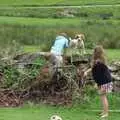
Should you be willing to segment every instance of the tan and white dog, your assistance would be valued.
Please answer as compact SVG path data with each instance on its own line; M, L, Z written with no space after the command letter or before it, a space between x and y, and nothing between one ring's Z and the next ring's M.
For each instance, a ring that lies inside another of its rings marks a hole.
M85 38L84 34L76 34L74 39L71 39L69 44L71 48L78 49L80 54L83 55L87 52L85 52L85 47L84 42Z

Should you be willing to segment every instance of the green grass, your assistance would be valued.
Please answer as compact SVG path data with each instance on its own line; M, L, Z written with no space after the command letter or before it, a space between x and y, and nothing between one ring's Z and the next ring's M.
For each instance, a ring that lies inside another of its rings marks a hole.
M97 24L106 24L106 23L115 25L119 25L120 23L120 21L118 20L99 20L87 19L75 18L71 19L67 18L62 19L58 18L60 19L45 18L44 19L42 18L33 18L27 17L29 18L21 17L10 17L0 16L0 24L8 24L15 25L13 24L22 25L28 25L32 26L32 25L36 26L34 25L39 26L37 25L42 26L59 26L57 27L64 26L73 25L74 27L82 24L85 23L89 22L89 24L94 24L92 23Z
M55 106L45 105L39 104L41 105L35 105L31 103L28 104L30 105L25 105L24 107L18 108L1 108L0 111L0 120L50 120L50 117L53 115L58 115L62 117L63 119L64 120L99 120L99 118L98 113L102 111L101 110L99 96L96 95L95 97L91 98L90 103L87 102L83 104L79 105L65 107L61 106ZM110 104L110 109L112 109L112 111L110 113L109 120L119 120L120 114L120 106L119 102L120 98L119 95L111 95L111 98L109 95L108 99ZM115 112L115 110L119 110L119 112Z
M106 48L120 48L120 44L119 37L120 37L118 32L120 28L120 21L118 20L98 20L74 18L72 19L64 18L66 19L44 19L34 18L14 17L0 17L0 41L1 45L4 41L5 45L7 43L11 43L12 40L16 40L16 41L25 45L36 45L46 43L46 46L52 43L52 42L55 38L56 34L57 34L60 32L66 32L68 35L69 36L73 38L76 33L80 33L81 32L85 34L86 40L86 44L87 48L92 48L95 43L101 43Z
M63 14L67 9L74 17L76 17L90 19L120 19L120 6L114 6L110 7L102 7L102 10L101 7L94 7L90 8L92 7L84 8L86 7L78 8L48 8L32 7L1 7L0 10L0 16L22 17L26 17L43 18L66 18L68 17Z
M5 1L0 1L0 5L51 5L56 4L57 1L60 2L58 1L62 1L60 0L55 1L57 0L41 0L43 1L39 0L23 0L25 1L17 0L3 0Z
M111 61L119 61L120 59L120 49L105 49L105 53L107 57L108 60ZM33 46L35 45L31 46L26 46L28 45L24 46L24 52L37 52L42 51L41 47L39 46ZM68 49L66 53L68 55L72 54L71 53L70 51L72 50ZM87 50L88 53L92 53L93 50L89 50L91 49Z
M98 20L88 19L84 20L86 19L75 18L71 19L67 18L62 19L58 18L60 19L45 18L44 19L42 18L33 18L27 17L29 18L21 17L14 17L0 16L0 24L8 24L15 25L13 24L20 25L32 25L36 26L34 25L39 26L37 25L42 26L58 26L58 27L66 25L65 26L71 25L75 27L76 26L81 25L81 23L82 21L82 24L88 22L90 23L88 24L94 24L92 23L97 24L103 24L101 23L105 24L106 23L115 25L119 25L120 23L120 21L118 20Z
M116 4L120 3L118 0L91 0L93 1L89 0L41 0L43 1L39 0L23 0L25 1L17 0L2 0L1 2L0 0L0 4L3 5L92 5L96 4L94 5L99 4Z
M1 109L0 112L0 119L3 120L50 120L50 117L55 114L60 115L63 119L64 120L81 120L79 119L86 120L94 120L92 119L96 120L98 119L97 115L94 115L96 114L89 112L91 113L85 112L87 113L83 112L82 111L82 110L77 111L75 110L72 111L67 109L61 109L61 110L59 109L47 107L41 107L43 108L39 107L41 108L35 108L29 109L31 108L25 109L12 109L14 108L8 109ZM113 114L112 116L114 119L114 120L115 120L119 120L119 118L117 117L119 117L119 114ZM118 118L116 119L114 118Z
M44 18L46 19L35 18L31 18L27 17L29 18L21 17L6 17L0 16L0 24L11 24L26 25L34 25L38 26L36 25L45 26L49 26L64 25L68 25L76 23L80 24L80 19L79 18L73 19L69 19L67 18L63 20L59 19L54 19L48 18L50 19L46 18L48 19ZM119 20L118 22L120 22Z
M25 45L27 46L24 46L23 51L26 52L36 52L41 51L41 50L40 46L31 46L33 45L29 46Z
M0 109L0 119L3 120L50 120L50 117L55 114L56 114L62 117L63 119L64 120L97 120L99 119L98 112L91 112L90 110L88 111L84 111L83 109L77 108L70 108L72 109L66 108L61 108L45 106L39 106L41 107L25 108L16 108L4 109ZM110 113L110 115L109 119L112 120L119 120L120 114L118 113Z
M116 61L114 60L118 61L116 60L120 61L120 49L108 49L110 50L106 50L106 54L108 58L108 60L109 60Z
M83 112L82 110L76 111L78 110L61 109L57 110L59 109L54 109L54 110L51 108L45 107L47 108L38 108L28 109L30 108L26 109L12 109L14 108L8 109L1 109L0 112L0 119L3 120L50 120L50 117L55 114L60 115L63 119L64 120L97 120L99 119L99 115L98 117L97 113L89 112ZM118 113L111 113L110 120L119 120L120 114Z

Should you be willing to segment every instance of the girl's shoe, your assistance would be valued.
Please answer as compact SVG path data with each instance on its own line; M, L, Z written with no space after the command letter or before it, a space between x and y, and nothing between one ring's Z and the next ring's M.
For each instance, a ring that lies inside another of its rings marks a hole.
M106 114L102 114L101 117L101 118L105 118L108 117L108 113L104 113Z
M102 113L99 113L100 116L104 115L103 111Z

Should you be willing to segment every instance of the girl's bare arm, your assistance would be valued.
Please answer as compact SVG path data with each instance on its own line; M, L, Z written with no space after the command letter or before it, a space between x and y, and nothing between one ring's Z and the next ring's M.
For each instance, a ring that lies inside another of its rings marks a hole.
M84 76L88 76L86 75L91 72L92 69L90 68L84 72Z

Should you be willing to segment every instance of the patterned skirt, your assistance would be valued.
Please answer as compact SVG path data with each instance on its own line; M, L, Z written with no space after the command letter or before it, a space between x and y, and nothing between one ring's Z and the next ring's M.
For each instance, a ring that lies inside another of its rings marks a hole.
M113 83L111 81L110 83L104 84L100 86L98 86L99 90L99 94L109 93L112 92L113 87Z

